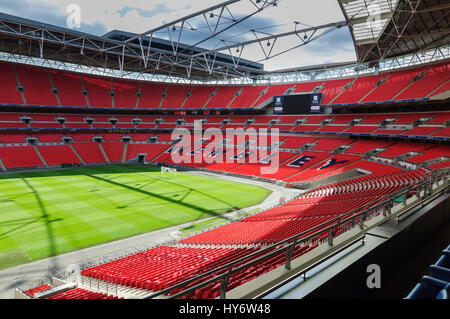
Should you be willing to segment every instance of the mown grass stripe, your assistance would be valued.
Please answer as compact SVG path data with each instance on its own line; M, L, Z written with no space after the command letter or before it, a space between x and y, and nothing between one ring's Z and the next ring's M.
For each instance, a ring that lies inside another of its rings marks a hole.
M28 254L34 260L86 247L93 245L207 217L217 216L232 209L237 209L257 204L271 192L259 187L180 172L176 178L161 178L159 169L137 166L113 166L27 172L0 175L0 235L0 253L5 253L5 264L0 260L0 269L11 265L11 256L18 256L17 263L22 263L24 254Z

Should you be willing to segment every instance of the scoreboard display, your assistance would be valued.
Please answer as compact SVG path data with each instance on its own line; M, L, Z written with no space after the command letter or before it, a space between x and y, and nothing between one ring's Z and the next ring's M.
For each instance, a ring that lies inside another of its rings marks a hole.
M273 113L276 114L294 115L299 114L316 114L321 113L321 109L320 105L322 100L323 94L321 93L309 93L305 94L301 94L278 96L274 96L273 105Z

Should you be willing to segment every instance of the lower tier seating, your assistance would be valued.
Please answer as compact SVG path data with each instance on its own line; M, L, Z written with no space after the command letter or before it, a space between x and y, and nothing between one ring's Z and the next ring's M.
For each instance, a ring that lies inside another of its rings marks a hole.
M171 146L167 144L128 144L126 150L126 161L128 161L132 159L136 159L139 154L146 154L145 159L147 161L151 161L157 157Z
M6 168L16 168L33 167L37 167L44 166L44 164L37 153L33 146L15 146L1 147L0 145L0 158Z
M117 297L103 293L90 291L85 289L79 288L74 288L62 293L57 294L46 299L119 299Z
M257 170L269 164L270 158L257 164L248 162L252 155L245 156L243 162L227 153L227 158L233 159L230 163L200 164L206 168L228 171L234 173L292 181L310 181L350 170L358 170L358 176L345 181L321 186L279 206L212 230L183 239L178 246L161 246L110 262L83 270L82 275L130 287L154 291L159 291L218 267L242 258L242 263L252 260L255 256L245 257L258 252L260 245L275 243L301 233L306 236L326 227L337 218L359 212L366 205L373 205L403 187L415 184L422 180L427 172L423 167L407 171L393 166L362 159L362 154L375 149L386 149L387 155L382 152L376 156L389 158L414 151L418 158L410 157L412 163L439 156L440 162L430 165L430 170L449 166L450 161L446 160L447 147L426 143L412 143L385 141L358 141L354 139L331 139L313 138L313 150L296 153L296 141L301 147L305 142L304 138L290 137L286 140L291 150L278 153L280 162L276 174L261 174ZM164 163L171 163L170 143L148 141L151 136L159 136L161 141L171 141L170 133L130 135L139 142L126 143L119 141L126 134L106 135L109 140L100 144L92 141L92 133L72 136L79 140L72 144L73 149L87 162L105 162L100 145L109 159L120 161L125 150L125 160L135 159L140 154L146 154L146 160ZM285 254L279 254L232 275L229 282L228 291L282 265L285 261ZM44 159L51 159L57 147L72 148L68 145L38 145L36 149L32 146L0 146L0 154L3 149L27 148L30 153L39 149ZM216 298L220 293L220 283L213 283L190 294L185 298ZM81 291L69 291L51 298L109 298L112 296L98 295ZM327 236L325 233L314 238L315 243L296 247L294 257L304 254L315 248ZM232 150L234 155L239 154L234 147L237 140L230 140L224 150ZM329 152L342 145L349 147L336 154ZM337 236L343 230L338 227ZM183 287L170 293L182 291ZM197 281L186 286L192 287ZM55 161L48 160L49 165Z
M85 276L113 282L126 286L154 291L158 291L207 271L228 263L254 251L258 248L205 248L160 246L149 250L140 252L136 254L88 269L82 271L82 275Z
M31 289L25 290L24 289L23 293L30 297L32 297L36 294L53 288L52 286L45 284L44 285L38 286Z
M98 143L95 142L83 143L74 142L76 143L72 143L72 145L76 151L86 163L106 163L106 160L102 153Z
M106 155L110 162L121 162L122 160L124 149L125 143L123 142L102 142L101 145L105 151Z
M40 145L38 147L39 151L48 165L51 166L55 166L59 165L63 163L68 164L75 164L73 163L81 164L80 160L72 150L69 145Z
M280 253L268 259L259 262L248 268L232 274L229 279L229 282L227 288L227 292L254 279L261 275L285 264L285 253ZM211 284L199 289L192 293L183 296L182 299L186 299L190 298L195 299L210 299L219 297L220 293L220 283L211 283ZM317 247L317 243L312 245L297 245L292 253L292 260L308 252ZM200 283L200 279L180 289L176 289L169 294L173 294L196 284ZM252 260L249 259L237 264L239 265ZM206 276L206 279L210 278L214 275Z
M347 181L325 186L303 195L296 199L282 205L212 230L183 239L179 242L184 245L201 245L197 246L161 246L94 267L83 270L82 275L136 288L157 291L162 290L205 272L239 259L241 264L250 261L258 256L258 248L214 248L209 245L241 245L274 243L301 233L305 236L324 228L335 218L357 212L365 205L372 204L383 199L387 195L407 185L417 183L425 175L425 170L421 169L406 171L380 163L361 162L372 169L373 173ZM229 282L228 290L243 284L285 263L285 255L281 253L232 275ZM213 283L190 294L184 298L217 298L220 293L220 283ZM315 248L318 244L298 246L294 251L293 259ZM170 295L197 284L201 280L197 280L184 287L173 290ZM337 228L336 236L340 234L343 229ZM321 234L318 239L323 240L327 237ZM214 274L202 279L213 278ZM252 257L245 257L254 253Z

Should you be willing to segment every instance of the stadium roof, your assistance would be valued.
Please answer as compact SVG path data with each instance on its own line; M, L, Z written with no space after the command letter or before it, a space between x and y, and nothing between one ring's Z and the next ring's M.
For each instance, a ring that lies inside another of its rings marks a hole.
M448 44L450 31L448 14L450 7L450 3L440 0L338 0L351 31L355 46L358 62L376 62L380 60L422 51Z
M0 50L4 52L104 69L119 70L124 74L136 72L205 81L236 78L256 79L274 74L327 70L331 68L346 67L358 63L372 66L385 59L402 56L448 45L449 39L449 31L447 14L450 4L434 0L337 0L345 17L345 21L334 22L318 26L307 26L295 21L295 29L277 34L255 35L255 39L241 42L225 42L213 48L203 49L200 45L271 6L276 6L280 0L229 0L224 2L170 22L140 34L114 30L101 37L10 15L0 13ZM326 34L347 25L353 38L358 61L352 61L283 69L270 72L266 72L262 63L243 58L242 53L249 45L259 46L267 59L308 44ZM181 35L193 28L190 19L203 17L207 22L210 33L206 35L204 39L192 44L181 42ZM297 40L292 49L283 49L274 56L276 41L286 36L292 36ZM232 14L232 4L248 1L254 6L247 15L236 16ZM169 40L155 37L165 31ZM228 23L218 23L222 20Z
M117 58L124 53L122 45L123 41L133 38L136 34L115 30L110 32L103 36L97 36L10 15L0 12L0 46L2 51L19 53L42 58L49 58L60 61L81 64L94 67L102 66L106 68L117 69L119 64ZM143 37L140 42L136 39L128 43L122 64L125 71L136 72L142 71L142 65L136 57L136 52L140 50L140 44L150 49L153 57L153 67L149 67L147 72L174 75L181 74L174 68L175 64L171 57L173 47L171 42L163 39ZM263 65L252 61L241 59L234 64L230 56L223 54L217 54L214 58L216 63L222 65L233 65L238 70L246 74L263 72ZM190 55L200 53L207 50L179 43L178 50L191 49L185 54L188 62ZM206 76L208 72L203 68L192 67L190 77ZM186 76L184 68L181 73Z

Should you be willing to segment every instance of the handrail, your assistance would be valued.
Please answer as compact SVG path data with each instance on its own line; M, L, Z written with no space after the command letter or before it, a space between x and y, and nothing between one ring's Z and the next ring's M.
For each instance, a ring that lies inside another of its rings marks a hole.
M165 289L157 292L147 297L148 298L153 298L170 291L179 288L197 280L209 275L230 267L237 263L244 261L250 258L265 252L270 251L274 248L278 246L282 245L299 237L333 222L340 219L344 216L351 214L373 204L373 203L378 201L373 201L373 202L366 204L363 206L346 213L344 215L338 216L330 220L324 222L289 238L283 240L273 244L261 250L255 251L255 252L223 265L182 282ZM332 225L321 231L322 232L329 229L334 228L335 225ZM360 213L364 213L364 211Z
M260 254L274 247L279 246L288 241L293 240L295 241L290 244L256 258L234 269L230 268L235 264L238 263L238 260L232 262L230 266L228 266L230 272L221 274L209 280L202 282L195 286L186 289L170 297L171 298L177 298L187 294L205 286L213 282L223 279L227 276L256 264L261 261L295 248L296 245L307 242L315 237L335 228L350 220L354 219L364 214L368 214L366 210L363 210L355 215L349 217L342 221L338 221L343 216L340 216L306 231L279 242L263 250L258 251L245 257L244 259L249 259L251 256ZM297 238L305 233L311 232L312 229L315 229L325 224L328 224L336 219L338 222L305 237L300 239ZM179 287L179 285L167 288L170 291ZM204 277L208 275L204 273L199 277ZM154 295L147 297L152 299ZM219 271L214 269L213 273ZM180 286L184 286L185 284L181 283ZM345 215L351 214L349 212Z
M298 277L302 276L306 281L306 273L315 268L319 265L327 261L353 245L356 243L361 241L364 246L365 242L366 234L362 234L361 236L353 240L334 251L322 258L316 261L304 268L300 271L285 279L275 285L271 287L267 290L254 297L256 299L262 298L271 292L283 286L287 283Z
M370 211L382 208L387 208L388 203L392 208L394 199L409 193L414 190L419 190L418 195L422 189L435 183L436 180L440 180L447 177L449 169L445 169L428 173L422 177L419 183L405 187L394 193L387 196L388 198L382 201L376 200L351 211L320 224L300 233L283 240L231 262L191 278L145 297L145 299L150 299L170 292L175 289L180 288L207 276L211 275L227 268L229 272L225 272L173 295L169 298L176 298L187 294L214 282L225 279L234 273L256 264L261 261L289 250L294 249L296 245L309 241L315 237L328 231L333 230L342 225L363 215L366 219ZM335 221L336 223L303 238L299 241L299 237ZM265 255L256 258L234 269L233 266L239 263L261 254ZM276 250L272 249L290 242L293 241L293 242ZM285 261L289 262L288 257ZM361 211L354 215L357 211Z

